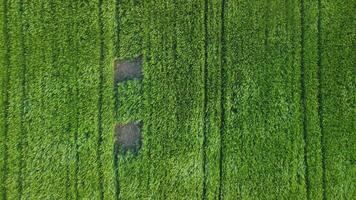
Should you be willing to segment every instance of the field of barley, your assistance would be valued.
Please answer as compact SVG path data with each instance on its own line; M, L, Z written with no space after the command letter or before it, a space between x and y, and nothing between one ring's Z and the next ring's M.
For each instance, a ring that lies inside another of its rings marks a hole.
M59 199L128 200L150 199L155 200L236 200L240 199L279 200L351 200L356 198L356 2L352 0L35 0L0 0L0 199L55 200ZM136 148L122 143L121 132L137 129L138 140ZM135 76L120 77L119 66L132 71L130 67L137 67Z

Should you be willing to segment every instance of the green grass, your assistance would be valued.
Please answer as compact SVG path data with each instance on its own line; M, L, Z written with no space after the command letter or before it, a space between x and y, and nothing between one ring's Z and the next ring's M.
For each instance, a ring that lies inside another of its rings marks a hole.
M241 1L240 4L227 3L224 18L226 27L224 36L226 44L222 55L223 59L225 82L223 104L225 111L224 119L225 125L223 133L223 160L222 197L228 199L238 198L277 199L305 199L305 192L303 156L303 141L301 124L300 91L300 25L299 6L296 2L288 1L282 3L277 1L255 2Z
M321 12L321 65L320 73L321 85L321 105L322 127L324 150L324 167L325 195L331 199L351 199L355 194L355 183L354 178L356 174L355 155L355 116L356 112L355 105L356 96L354 91L356 83L355 76L355 51L354 47L355 41L355 21L351 20L353 11L352 6L353 1L321 1Z
M0 4L0 163L0 199L275 199L351 199L356 196L355 181L356 171L355 118L356 114L355 43L354 1L349 0L305 0L295 1L257 0L187 1L171 0L49 1L3 0ZM118 123L127 123L133 121L143 121L143 143L138 155L115 152L114 126ZM144 80L131 80L114 85L114 59L131 60L142 56Z
M320 103L320 93L319 89L320 85L320 55L319 32L318 28L319 18L318 1L307 1L301 5L301 13L302 17L301 24L303 28L302 41L302 60L301 60L303 68L301 72L303 73L302 77L303 79L302 86L304 90L302 94L303 118L303 124L305 144L305 162L307 167L306 171L306 184L308 185L307 198L312 199L323 199L324 192L323 185L323 165L322 167L323 158L322 139L320 111L321 106Z
M0 115L0 144L1 146L0 151L2 158L0 161L1 174L0 177L0 194L2 199L6 198L5 186L7 165L7 151L6 153L7 146L6 142L7 138L7 126L6 122L7 116L7 109L6 107L8 99L7 95L8 79L8 68L5 68L5 65L9 65L9 61L8 50L7 46L8 40L7 21L6 14L7 8L7 4L1 4L0 7L1 15L0 26L2 37L0 37L0 63L1 61L0 68L0 90L1 94L0 99L0 106L1 110Z

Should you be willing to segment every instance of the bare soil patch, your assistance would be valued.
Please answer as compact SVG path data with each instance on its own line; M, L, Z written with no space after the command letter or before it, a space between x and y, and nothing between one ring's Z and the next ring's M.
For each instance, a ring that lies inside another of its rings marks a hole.
M114 76L115 83L117 83L132 79L141 79L143 78L142 65L142 56L140 56L132 60L115 60L115 64L114 62L115 67L115 71Z
M116 138L116 147L120 149L117 149L124 154L129 151L133 153L133 154L137 154L141 147L142 143L142 136L141 131L143 124L142 122L129 122L131 123L123 124L117 124L115 128Z

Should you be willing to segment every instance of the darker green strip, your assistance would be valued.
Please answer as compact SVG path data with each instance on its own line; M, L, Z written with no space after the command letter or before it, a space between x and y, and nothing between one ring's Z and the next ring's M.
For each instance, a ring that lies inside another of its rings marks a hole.
M116 0L115 3L115 23L116 27L115 32L115 42L114 46L115 50L114 54L117 59L119 59L120 47L120 0ZM119 199L120 194L120 190L119 169L119 161L118 154L119 154L118 150L119 148L117 143L115 142L113 146L113 155L114 167L114 171L115 181L114 179L115 187L115 199ZM114 97L114 113L115 119L116 121L119 117L119 101L118 84L114 81L113 89ZM112 66L115 67L117 66Z
M220 104L221 109L221 113L220 134L220 147L219 174L219 199L223 199L223 178L224 180L223 174L224 168L223 170L224 149L223 145L224 145L225 122L225 98L226 90L225 92L226 81L226 77L225 79L226 74L225 69L226 57L225 53L226 49L225 26L225 22L224 17L225 19L226 0L222 0L221 13L221 30L220 35L221 33L220 43L221 47L220 52L220 63L221 71L220 69L221 85L221 102L220 100L221 106Z
M120 5L121 1L120 0L116 0L115 9L115 23L116 27L115 32L115 37L114 54L117 59L119 59L120 55ZM119 106L119 101L118 86L118 82L117 84L114 80L113 86L114 98L114 106L115 120L118 120L119 118L119 112L118 114ZM115 67L114 65L113 68ZM119 172L114 172L117 173Z
M71 105L75 115L73 123L71 125L73 129L74 141L73 140L74 148L74 158L75 158L73 178L73 187L74 195L73 195L76 200L80 199L79 195L78 184L79 162L79 149L78 140L79 124L78 126L79 120L79 111L78 107L79 89L78 81L74 81L74 89L71 91L74 99L71 103ZM75 54L75 49L76 51L77 47L74 41L75 38L71 30L75 30L75 26L71 23L70 22L68 34L69 34L68 46L73 46L74 51L71 53ZM76 80L78 80L79 76L79 67L76 63L72 61L74 78ZM76 9L71 2L69 6L69 14L73 16L75 15L75 14L74 10Z
M324 117L323 106L322 83L323 85L322 78L322 39L321 35L322 27L322 17L321 15L322 11L321 0L318 0L318 21L317 23L318 37L317 47L318 57L317 67L318 65L317 73L317 77L319 81L318 86L318 107L319 123L321 134L320 145L321 143L321 149L322 171L322 180L323 196L323 200L326 200L326 169L325 142L325 138L323 121Z
M1 186L2 191L2 199L5 200L7 199L6 185L7 173L7 167L8 157L7 150L8 130L8 118L9 96L8 87L9 83L9 75L10 69L9 71L10 61L10 53L8 23L8 4L7 0L3 0L4 10L4 14L3 18L4 22L4 34L3 32L4 38L5 54L4 56L5 64L4 89L3 95L4 101L4 105L3 109L4 117L4 129L3 127L4 133L4 144L3 151L4 149L3 158L3 168L2 170L3 182Z
M144 33L144 37L143 42L144 40L143 51L143 70L146 71L146 67L148 68L151 61L151 47L150 28L151 18L149 6L148 2L144 1L143 7L144 13L145 24L143 27ZM151 174L151 170L152 166L151 163L152 159L151 148L151 137L149 137L151 130L151 123L145 123L144 126L144 137L147 138L143 145L146 146L147 152L144 156L144 160L147 165L146 170L147 178L145 186L143 191L149 191L150 186ZM150 119L152 119L152 106L150 106L153 101L149 91L152 87L152 83L147 78L143 78L143 93L144 103L143 108L150 114L143 117L144 122L149 122Z
M207 99L208 88L207 83L208 85L208 75L207 71L208 67L208 0L205 0L204 3L204 63L203 68L204 84L203 105L203 135L202 154L203 160L202 164L203 172L203 182L202 199L205 200L207 197L206 190L207 192L207 155L206 151L207 147L207 126L208 116L207 109L208 97Z
M20 156L20 173L18 177L19 193L19 199L22 199L23 189L24 173L25 165L26 167L24 156L25 158L25 154L24 150L26 145L27 139L27 133L25 127L26 120L25 119L26 113L27 115L26 109L27 89L26 91L27 75L26 50L25 43L25 27L26 29L24 22L24 0L20 0L20 4L19 9L21 25L20 40L21 50L22 64L22 71L21 94L22 92L21 101L21 112L20 116L21 120L20 128L21 132L21 136L19 148Z
M119 157L118 159L119 154L118 150L119 148L117 143L115 142L113 146L113 153L114 167L114 171L115 181L114 179L115 187L115 199L119 199L120 194L120 190L119 169ZM116 25L115 34L115 39L116 39L114 48L115 48L114 56L119 60L120 46L120 0L116 0L115 5L115 21ZM114 82L113 88L114 98L114 112L115 120L119 120L119 101L118 84ZM115 67L114 65L113 68Z
M115 3L115 26L116 24L115 31L115 42L114 47L115 49L114 54L117 58L119 57L120 49L120 8L121 0L116 0Z
M103 14L102 5L103 0L99 0L98 11L99 12L98 16L99 32L100 43L100 47L99 68L99 85L98 112L98 136L97 153L98 169L99 185L100 199L103 200L104 198L104 193L103 176L101 152L101 149L103 138L102 134L103 130L102 122L103 108L103 86L104 86L103 82L104 74L103 76L104 70L103 72L104 66L104 33Z
M304 166L305 181L307 197L307 199L310 199L310 182L309 178L308 159L308 152L307 154L308 148L307 149L308 144L308 140L307 121L307 114L306 95L305 74L306 73L305 66L305 35L305 15L304 4L304 0L301 0L301 5L300 9L301 17L301 78L300 82L301 86L301 93L302 115L303 129L304 151L304 162L305 168Z

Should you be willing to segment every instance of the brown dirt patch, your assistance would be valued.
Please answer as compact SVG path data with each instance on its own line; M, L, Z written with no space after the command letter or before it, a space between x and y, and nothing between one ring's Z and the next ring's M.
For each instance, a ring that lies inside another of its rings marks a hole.
M142 140L141 129L144 123L140 122L129 122L131 123L123 124L117 124L115 129L116 137L117 148L119 148L120 152L124 153L124 154L128 151L132 152L133 154L137 154L140 149L142 144Z
M143 78L142 65L142 56L140 56L132 60L115 60L115 64L114 62L115 67L115 71L114 76L115 83L117 83L132 79L141 79Z

